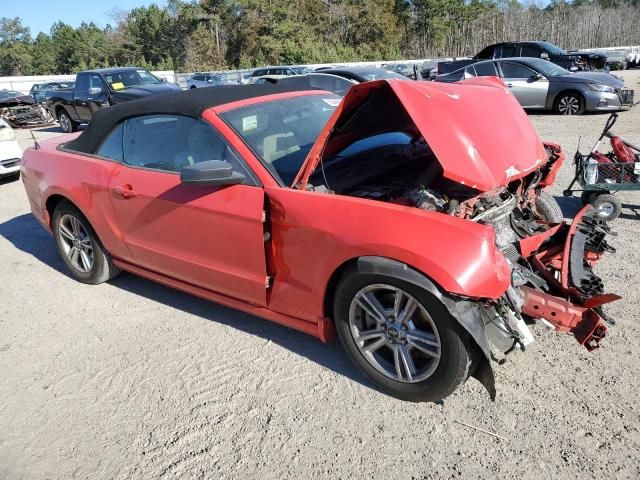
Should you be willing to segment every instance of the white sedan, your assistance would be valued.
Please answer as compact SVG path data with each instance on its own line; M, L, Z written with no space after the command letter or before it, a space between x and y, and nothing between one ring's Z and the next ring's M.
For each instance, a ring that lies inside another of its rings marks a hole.
M20 168L20 163L22 155L22 150L17 141L13 130L4 120L0 119L0 178L2 178L19 174Z

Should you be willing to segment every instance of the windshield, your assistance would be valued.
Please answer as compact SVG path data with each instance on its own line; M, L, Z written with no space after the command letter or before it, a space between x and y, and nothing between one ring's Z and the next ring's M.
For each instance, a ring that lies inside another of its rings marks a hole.
M141 85L156 84L162 83L159 79L147 71L140 69L138 70L127 70L115 73L104 74L104 78L113 90L121 90L132 87Z
M569 71L551 62L542 59L530 60L528 59L533 67L537 69L541 73L546 76L556 76L565 75L570 73Z
M10 98L20 96L25 96L25 95L18 91L4 90L5 91L0 91L0 99Z
M360 76L367 79L367 81L370 81L384 79L402 79L406 81L407 77L395 72L382 69L379 70L359 72L355 72Z
M318 94L262 103L232 110L221 114L221 117L249 147L278 181L283 185L291 185L314 143L340 101L340 97L332 94Z
M550 53L556 55L566 55L565 51L559 47L553 44L546 42L541 42L545 47L548 51Z

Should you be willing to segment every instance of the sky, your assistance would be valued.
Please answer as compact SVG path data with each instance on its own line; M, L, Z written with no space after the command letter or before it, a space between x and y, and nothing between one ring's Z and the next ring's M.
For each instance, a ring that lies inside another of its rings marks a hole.
M34 38L40 32L49 33L51 26L58 21L62 21L75 27L79 26L82 21L95 23L101 27L105 27L108 23L115 24L115 21L109 16L114 9L129 10L136 7L149 5L153 3L161 5L166 3L162 0L34 0L0 0L0 17L20 17L24 25L29 27Z

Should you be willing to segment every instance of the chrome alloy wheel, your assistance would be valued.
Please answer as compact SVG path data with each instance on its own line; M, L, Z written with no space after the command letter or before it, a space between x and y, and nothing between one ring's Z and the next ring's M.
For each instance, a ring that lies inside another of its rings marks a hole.
M79 219L70 214L64 214L60 219L58 226L58 236L64 253L72 266L80 272L87 273L91 271L94 261L94 253L90 235Z
M580 108L580 103L579 99L573 96L566 96L561 98L558 104L558 109L561 114L566 115L576 115Z
M373 284L361 289L354 297L349 308L349 325L351 334L356 345L362 355L377 371L394 380L406 383L417 383L429 378L437 368L441 355L441 343L437 328L430 315L421 303L402 289L386 284Z

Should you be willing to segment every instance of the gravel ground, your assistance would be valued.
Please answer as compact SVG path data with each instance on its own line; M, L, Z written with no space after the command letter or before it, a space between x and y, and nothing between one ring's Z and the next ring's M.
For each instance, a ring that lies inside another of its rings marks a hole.
M503 366L496 367L498 396L494 404L474 379L442 404L410 404L382 395L354 369L337 343L324 345L310 337L245 314L216 305L127 274L99 287L78 284L65 275L51 238L31 216L21 182L0 184L0 479L71 478L329 478L640 478L640 388L640 329L638 322L640 251L634 245L640 235L640 194L624 194L625 212L615 224L617 254L608 256L597 268L611 291L625 296L607 310L617 321L598 351L589 354L569 336L545 333L535 327L536 342L523 354L516 354ZM606 114L569 118L550 115L530 116L542 137L560 143L571 156L581 135L584 151L590 149L606 120ZM615 131L640 144L640 110L622 113ZM562 168L554 193L558 196L573 174L569 161ZM640 71L624 72L628 85L640 91ZM561 199L567 215L579 208L578 199ZM505 441L456 423L463 422L500 434ZM38 138L55 134L56 127L38 132ZM30 143L25 132L18 132L25 147Z

